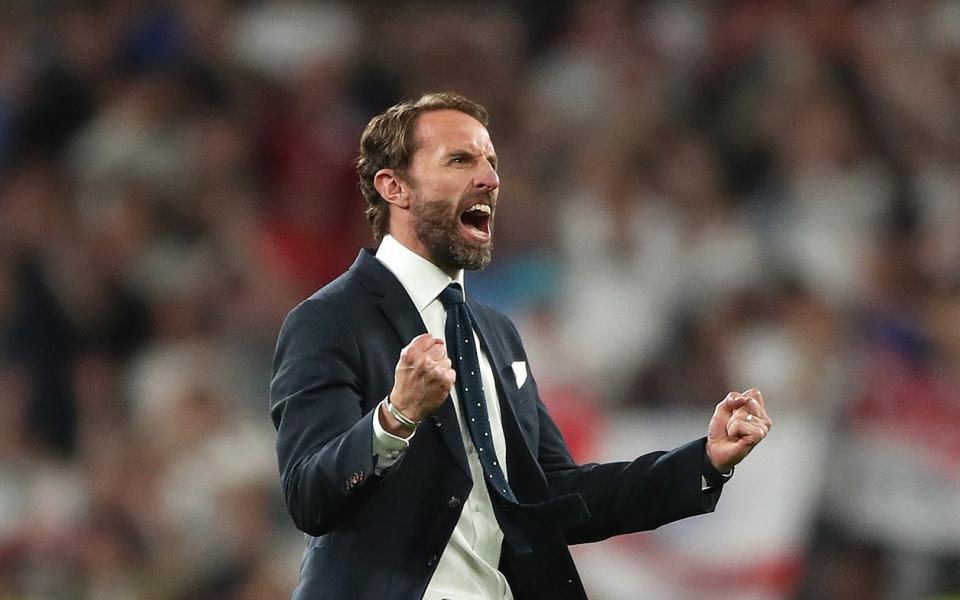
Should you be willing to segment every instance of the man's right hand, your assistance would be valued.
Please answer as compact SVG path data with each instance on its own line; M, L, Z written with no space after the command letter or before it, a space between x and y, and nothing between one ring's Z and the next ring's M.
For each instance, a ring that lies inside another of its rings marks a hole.
M439 407L448 396L456 378L456 373L446 352L444 340L428 334L423 334L413 339L401 352L395 371L395 381L389 397L392 404L406 417L415 421L420 421ZM382 407L380 417L380 421L386 431L405 438L412 431L400 423Z

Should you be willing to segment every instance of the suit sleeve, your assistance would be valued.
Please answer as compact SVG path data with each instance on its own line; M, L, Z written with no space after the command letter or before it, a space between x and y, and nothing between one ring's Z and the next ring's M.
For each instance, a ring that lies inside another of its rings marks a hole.
M541 404L541 413L539 459L553 497L573 493L581 495L590 513L589 520L564 528L567 541L572 544L599 541L615 535L655 529L662 525L691 516L712 512L719 498L722 486L702 490L705 438L688 443L668 452L662 451L648 453L628 462L577 465L571 458L559 432Z
M270 388L271 416L278 433L276 447L285 503L296 527L311 535L318 536L329 532L359 509L380 484L380 478L374 472L372 445L374 411L362 414L360 386L361 360L358 345L349 325L333 308L319 300L308 300L291 311L281 328L273 365L273 376Z
M566 525L564 531L567 541L572 544L598 541L616 535L654 529L664 524L691 516L713 512L723 488L721 484L704 491L702 484L705 460L705 438L690 442L670 451L658 451L643 455L630 462L579 465L574 461L560 432L540 398L531 373L530 378L535 390L539 435L537 460L546 477L550 496L556 497L568 494L580 494L590 514L587 520Z

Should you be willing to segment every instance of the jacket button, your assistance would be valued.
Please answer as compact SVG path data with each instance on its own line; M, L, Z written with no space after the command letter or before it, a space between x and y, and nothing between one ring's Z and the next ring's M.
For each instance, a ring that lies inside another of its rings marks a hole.
M432 554L434 555L431 555L427 562L427 566L432 566L437 563L438 557L436 554Z
M454 496L451 496L448 501L448 507L452 509L456 509L460 507L461 503L460 499Z

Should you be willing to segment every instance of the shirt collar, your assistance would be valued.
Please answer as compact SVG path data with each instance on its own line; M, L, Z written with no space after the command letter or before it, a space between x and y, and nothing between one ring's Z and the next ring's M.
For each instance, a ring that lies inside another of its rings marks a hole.
M376 253L376 258L382 262L398 279L416 306L418 312L422 312L451 282L458 282L463 288L464 278L463 269L458 271L456 277L452 279L434 264L404 246L388 233L383 239Z

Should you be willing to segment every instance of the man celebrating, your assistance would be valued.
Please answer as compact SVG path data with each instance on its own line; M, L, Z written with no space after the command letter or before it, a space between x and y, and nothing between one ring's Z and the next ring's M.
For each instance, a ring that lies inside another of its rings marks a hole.
M717 406L704 439L621 463L577 465L541 401L517 331L506 317L464 295L464 270L483 269L491 260L492 237L500 184L486 109L456 94L434 93L396 105L371 120L362 136L358 171L378 249L362 250L351 269L292 310L280 331L271 386L271 415L278 432L277 449L285 502L295 524L310 536L294 598L477 600L586 598L567 546L656 527L672 521L712 511L732 470L769 431L771 423L758 390L729 394Z

